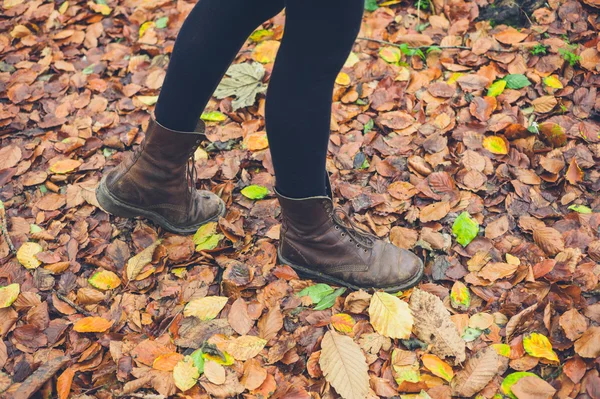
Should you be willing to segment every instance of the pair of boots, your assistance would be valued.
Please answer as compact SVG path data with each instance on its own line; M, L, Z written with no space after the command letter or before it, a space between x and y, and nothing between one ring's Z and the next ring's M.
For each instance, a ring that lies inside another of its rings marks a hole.
M301 276L354 289L381 289L392 292L405 289L417 284L423 274L423 264L419 258L410 252L378 239L355 226L346 214L346 223L340 216L341 210L334 207L331 195L297 199L289 198L276 193L281 206L283 219L278 254L281 262L290 266ZM151 220L169 231L180 234L193 234L201 225L216 220L225 214L225 205L219 197L208 191L195 190L196 175L192 156L203 138L204 126L201 121L194 132L180 132L167 129L151 118L144 142L134 154L104 176L97 190L97 199L102 208L113 215L124 217L142 216Z

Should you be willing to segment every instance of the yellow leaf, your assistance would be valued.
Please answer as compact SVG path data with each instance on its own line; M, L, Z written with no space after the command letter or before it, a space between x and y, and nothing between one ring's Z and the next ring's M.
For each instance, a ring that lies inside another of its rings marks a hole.
M489 87L487 94L487 96L494 97L496 97L501 94L504 90L507 84L508 83L504 80L500 80L495 82Z
M196 383L200 375L199 371L195 366L193 360L190 356L186 356L186 357L178 362L175 366L173 370L173 377L176 387L182 391L186 391L192 388Z
M351 52L346 61L343 67L345 68L349 68L354 66L354 65L360 61L357 55L353 52Z
M470 297L470 293L467 287L460 281L456 281L453 286L450 293L451 303L452 307L459 310L466 310L469 308L471 299Z
M343 72L340 72L337 77L335 81L338 85L344 86L348 86L351 82L351 79L349 75Z
M545 77L543 80L545 85L551 88L557 89L561 89L564 87L562 83L560 81L555 75L550 75L552 76Z
M90 0L87 4L94 12L99 13L106 16L110 14L112 10L108 5L104 4L98 4L91 1Z
M80 319L74 324L73 329L77 332L83 332L81 333L90 332L99 333L107 331L114 323L101 317L85 317Z
M486 136L483 141L483 147L492 153L502 155L508 154L508 146L506 141L502 137L496 136Z
M469 327L474 328L481 330L484 330L490 327L494 322L494 318L491 314L487 313L475 313L470 317L469 322Z
M379 52L380 57L385 61L391 64L397 64L401 59L402 54L399 48L395 47L382 47Z
M21 246L17 252L17 259L25 268L30 269L34 269L40 266L41 262L35 257L36 254L43 251L43 248L39 244L32 242L24 242Z
M390 338L409 339L414 321L407 303L402 301L398 298L387 293L381 292L376 292L371 299L369 310L370 321L377 333Z
M0 308L6 308L12 305L12 304L17 298L20 292L20 288L19 284L14 283L7 286L0 288Z
M226 375L225 370L223 366L213 361L208 360L204 364L204 374L209 381L214 384L219 385L224 384L226 380Z
M64 1L59 8L59 12L60 14L64 14L67 10L69 6L69 2L68 1Z
M256 61L265 64L273 62L274 60L280 45L280 41L271 40L267 40L262 42L256 46L252 54L252 58Z
M136 96L135 98L142 103L148 106L152 106L152 105L156 104L157 100L158 100L158 96Z
M365 399L369 392L369 379L368 368L365 357L357 343L351 338L347 336L339 334L333 331L328 331L324 336L321 343L321 354L319 360L319 364L325 378L343 399Z
M88 280L89 283L96 288L103 290L108 290L113 289L120 286L121 282L120 278L114 273L106 270L103 270L96 273L90 278Z
M193 316L205 321L214 319L227 303L228 299L227 297L213 296L209 296L192 300L184 307L184 316L187 317Z
M533 357L544 358L548 360L558 362L559 360L557 354L553 351L552 346L550 342L547 337L542 334L536 333L532 333L527 335L523 338L523 345L526 352Z
M155 249L160 244L161 240L159 239L143 250L139 253L128 260L126 270L127 279L131 281L132 280L136 279L136 278L144 268L147 265L151 262Z
M226 351L230 354L237 360L245 361L254 357L259 354L266 345L267 341L263 339L256 336L245 335L234 339L227 343L227 347Z
M333 327L338 331L342 333L348 334L352 332L354 327L355 323L354 319L349 315L344 313L340 313L332 316L330 321Z
M157 370L166 371L173 371L178 362L184 359L183 355L176 352L172 352L170 353L164 354L157 357L154 361L152 367Z
M71 172L79 167L82 163L81 161L72 159L66 159L55 162L57 163L52 164L49 170L53 173L58 174L65 174Z
M148 22L144 22L140 27L139 32L139 37L141 38L148 29L155 26L155 23L152 21L146 21Z
M4 0L3 7L5 9L9 9L23 3L25 1L23 0Z
M459 72L455 72L453 73L452 73L447 82L450 85L455 84L457 79L464 75L464 73Z
M492 344L492 346L496 351L499 355L506 357L510 357L511 349L509 345L505 344Z
M425 354L422 358L423 365L433 374L450 382L454 376L454 373L452 367L438 357L434 355L430 354Z

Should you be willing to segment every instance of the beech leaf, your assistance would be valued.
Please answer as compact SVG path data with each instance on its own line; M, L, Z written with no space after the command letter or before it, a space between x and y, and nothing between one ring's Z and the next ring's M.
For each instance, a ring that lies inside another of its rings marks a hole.
M347 336L339 334L333 331L327 331L321 342L321 354L319 360L319 364L325 378L343 399L365 399L369 391L369 380L368 369L365 357L360 348L353 339Z
M201 298L195 299L189 302L185 307L183 312L185 317L193 316L203 321L211 320L215 318L224 307L228 301L228 297L214 296L209 296Z
M468 245L478 234L479 230L479 225L477 221L470 217L469 212L463 212L456 218L453 224L452 229L453 234L456 236L457 240L463 247Z
M397 297L384 292L375 292L372 297L369 308L369 312L370 322L378 333L389 338L409 339L414 322L412 314L407 303L401 300Z

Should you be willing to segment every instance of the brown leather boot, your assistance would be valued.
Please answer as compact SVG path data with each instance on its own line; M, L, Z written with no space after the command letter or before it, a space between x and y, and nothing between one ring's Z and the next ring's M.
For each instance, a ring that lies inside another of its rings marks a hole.
M423 262L414 254L382 240L366 232L352 223L343 210L335 208L332 199L326 196L313 197L302 199L293 199L277 194L282 210L283 220L278 254L281 262L290 266L301 276L354 289L382 289L389 292L399 291L416 285L423 276L424 269ZM338 213L342 213L346 216L347 222L341 220Z
M144 141L135 153L104 176L96 192L98 201L102 208L115 216L128 217L141 216L150 219L167 230L179 234L192 234L203 224L216 220L225 213L225 204L218 196L208 191L198 191L195 187L196 176L192 158L203 137L204 125L201 121L194 132L181 132L169 130L151 118Z

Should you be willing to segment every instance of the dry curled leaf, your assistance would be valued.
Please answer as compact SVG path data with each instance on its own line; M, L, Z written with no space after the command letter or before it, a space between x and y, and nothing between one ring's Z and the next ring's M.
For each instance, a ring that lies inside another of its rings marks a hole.
M419 289L415 289L411 295L410 302L410 306L414 319L414 326L413 331L418 338L431 345L431 352L441 358L445 358L450 356L455 358L457 362L461 362L465 360L465 342L459 335L455 324L451 321L449 312L438 297L429 293Z

